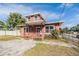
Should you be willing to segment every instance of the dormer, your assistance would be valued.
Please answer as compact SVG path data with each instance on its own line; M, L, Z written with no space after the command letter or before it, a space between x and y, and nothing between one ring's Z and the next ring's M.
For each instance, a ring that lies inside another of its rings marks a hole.
M40 23L45 22L45 20L42 16L41 14L33 14L26 16L26 22L27 24L32 23Z

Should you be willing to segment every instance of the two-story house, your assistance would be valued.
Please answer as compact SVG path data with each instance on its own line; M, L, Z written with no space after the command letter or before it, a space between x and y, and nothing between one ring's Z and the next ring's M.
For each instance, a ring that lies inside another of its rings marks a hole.
M34 15L29 15L25 17L26 19L25 20L25 24L20 26L20 32L22 37L28 38L32 38L32 39L40 37L40 38L44 39L44 37L46 33L50 33L53 29L58 31L59 33L60 29L60 26L63 22L49 23L46 22L44 18L43 18L41 14L32 14Z

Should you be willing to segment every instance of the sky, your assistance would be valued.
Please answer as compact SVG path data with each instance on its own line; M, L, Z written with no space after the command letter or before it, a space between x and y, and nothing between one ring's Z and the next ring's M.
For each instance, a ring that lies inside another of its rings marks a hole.
M0 3L0 20L2 21L6 21L11 11L12 12L16 12L22 14L25 18L25 16L30 14L39 13L45 18L46 22L60 22L60 21L64 22L61 27L64 28L65 27L69 27L69 28L78 24L79 24L79 4L78 3L72 4L73 3L68 4L58 3L16 3L12 4L14 3L8 4L10 3L3 3L5 4ZM65 5L65 9L64 7ZM63 10L63 14L62 12Z

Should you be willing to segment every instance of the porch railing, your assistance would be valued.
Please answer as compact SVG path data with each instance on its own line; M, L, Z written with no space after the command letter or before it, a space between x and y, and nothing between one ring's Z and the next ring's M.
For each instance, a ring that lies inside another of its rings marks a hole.
M37 38L42 36L42 33L35 33L35 37L37 37Z

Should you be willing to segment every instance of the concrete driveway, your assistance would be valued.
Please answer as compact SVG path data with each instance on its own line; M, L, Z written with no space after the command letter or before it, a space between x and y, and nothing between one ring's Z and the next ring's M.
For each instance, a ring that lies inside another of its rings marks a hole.
M22 55L23 52L30 49L35 46L35 41L31 40L13 40L9 41L0 41L0 56L15 56Z

